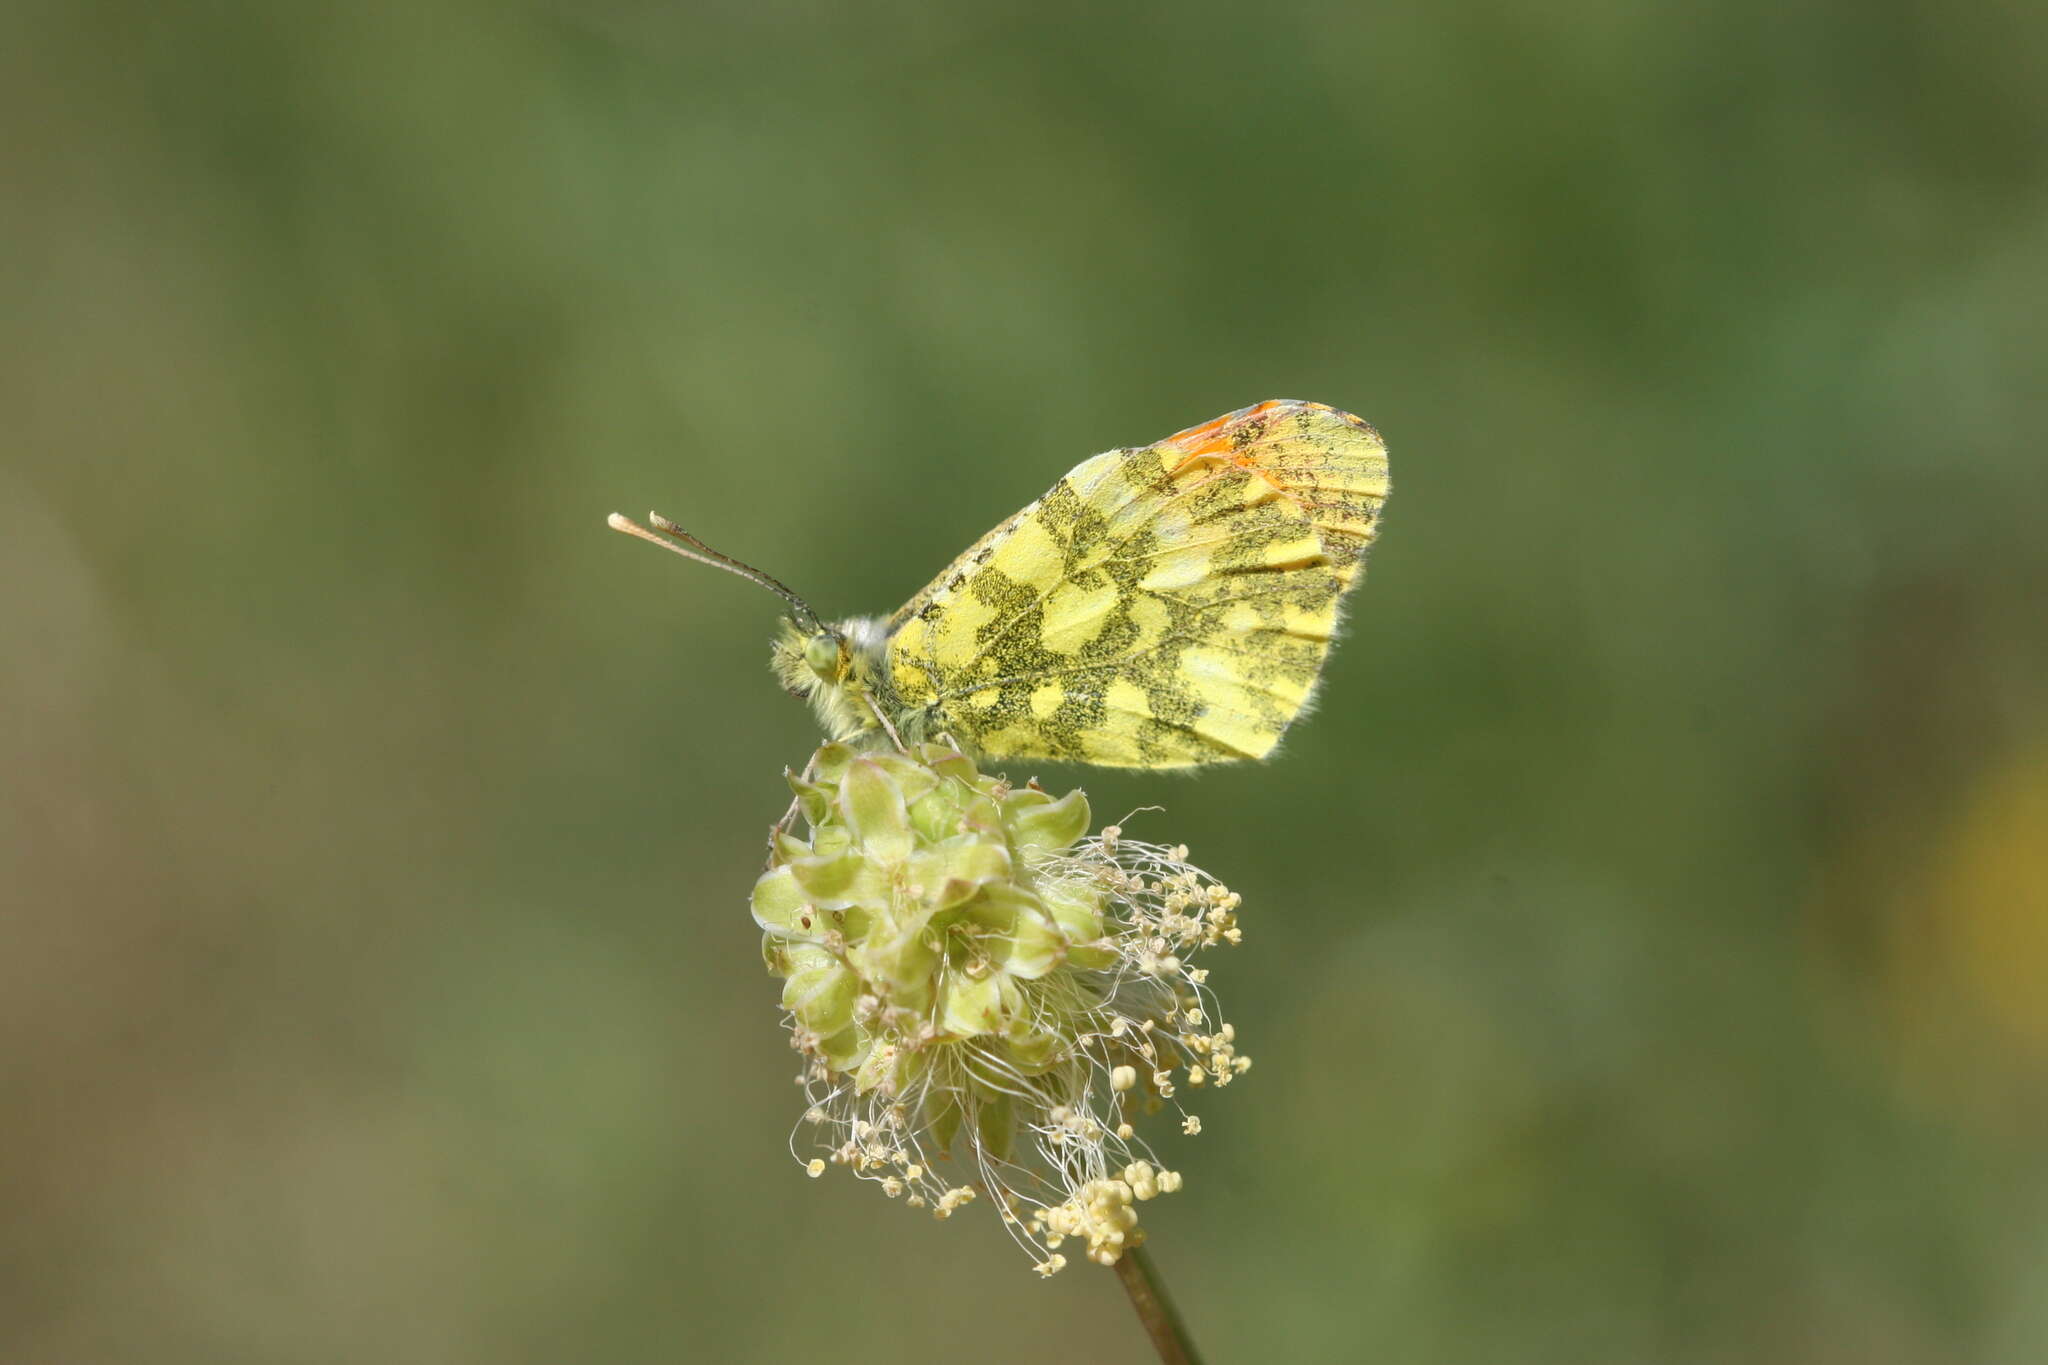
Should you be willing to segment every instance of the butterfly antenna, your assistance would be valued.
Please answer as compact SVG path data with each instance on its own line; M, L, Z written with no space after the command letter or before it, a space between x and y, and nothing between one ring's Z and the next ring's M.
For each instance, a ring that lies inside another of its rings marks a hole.
M762 586L785 600L795 610L800 625L813 632L821 629L821 621L805 601L782 583L765 573L714 549L692 535L679 525L657 513L649 512L649 520L655 529L651 531L619 513L610 514L606 522L611 529L639 538L684 557L734 574Z

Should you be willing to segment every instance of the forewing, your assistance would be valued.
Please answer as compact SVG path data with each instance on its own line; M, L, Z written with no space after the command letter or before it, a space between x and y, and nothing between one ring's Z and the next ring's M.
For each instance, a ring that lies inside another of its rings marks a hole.
M1038 500L986 536L892 618L888 660L892 684L906 712L924 712L927 731L953 734L991 758L1034 757L1128 767L1176 767L1265 756L1311 695L1337 622L1341 597L1357 577L1388 489L1385 445L1365 421L1320 404L1278 399L1240 410L1153 445L1110 452L1083 462Z

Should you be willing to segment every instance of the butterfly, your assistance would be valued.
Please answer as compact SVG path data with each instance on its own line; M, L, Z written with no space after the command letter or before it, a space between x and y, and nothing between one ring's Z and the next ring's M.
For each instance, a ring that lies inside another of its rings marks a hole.
M787 691L809 701L833 740L901 744L944 738L986 759L1033 758L1127 768L1166 769L1265 757L1310 700L1336 630L1342 599L1359 575L1389 490L1386 444L1365 420L1320 403L1270 399L1150 444L1110 451L1082 462L1041 497L984 536L892 615L827 623L782 583L708 546L669 519L650 513L651 530L613 513L611 527L750 579L783 597L792 610L773 646L772 665Z

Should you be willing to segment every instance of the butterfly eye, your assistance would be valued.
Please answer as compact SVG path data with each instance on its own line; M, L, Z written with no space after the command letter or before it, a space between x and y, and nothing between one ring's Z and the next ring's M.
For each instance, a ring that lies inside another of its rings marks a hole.
M847 659L847 652L843 638L834 632L822 631L809 638L804 650L805 664L824 682L837 682L844 675Z

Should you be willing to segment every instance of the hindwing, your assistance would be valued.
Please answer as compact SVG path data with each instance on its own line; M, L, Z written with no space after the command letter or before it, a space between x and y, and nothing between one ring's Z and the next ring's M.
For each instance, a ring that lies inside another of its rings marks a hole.
M1357 578L1389 487L1385 444L1365 421L1325 405L1277 399L1240 410L1152 445L1108 452L1081 463L1040 498L976 543L890 619L885 666L904 721L922 733L949 734L988 758L1044 758L1111 766L1163 768L1264 757L1310 699L1337 624L1341 597Z

